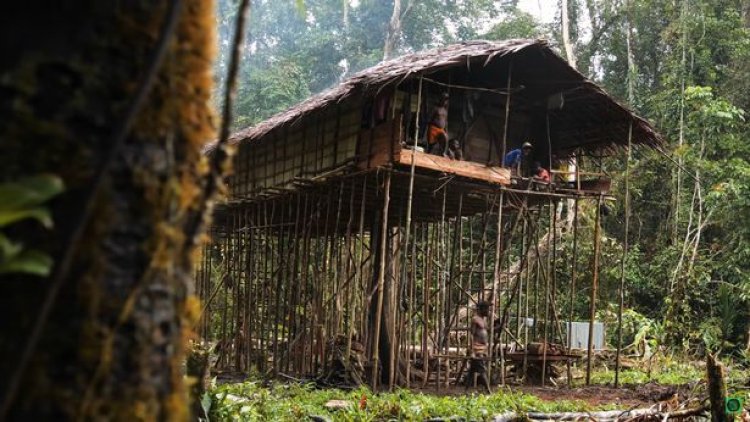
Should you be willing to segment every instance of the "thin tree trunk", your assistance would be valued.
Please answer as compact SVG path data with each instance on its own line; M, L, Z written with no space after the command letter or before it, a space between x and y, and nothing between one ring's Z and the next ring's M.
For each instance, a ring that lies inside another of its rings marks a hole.
M687 24L686 26L687 1L683 0L680 15L682 36L681 47L681 69L680 92L679 115L678 149L680 149L684 143L684 102L686 78L686 61L687 39ZM681 171L683 164L682 154L677 157L678 165L675 171L675 192L673 202L673 243L676 244L679 236L680 210L680 204L682 176ZM671 290L674 291L674 283L672 283Z
M627 51L628 74L627 78L628 86L628 101L631 107L634 105L635 97L635 81L637 76L637 72L634 54L632 46L633 40L633 33L632 28L633 26L630 0L627 3L626 43Z
M0 300L0 321L14 321L0 329L0 374L15 374L20 367L20 385L8 385L10 375L0 380L4 420L187 420L189 411L183 373L183 349L199 307L190 294L193 263L184 230L196 212L194 200L200 188L203 143L215 136L209 103L214 29L213 2L198 0L173 1L163 0L145 3L122 2L116 7L93 7L87 2L21 2L4 11L7 25L0 26L0 39L8 40L0 70L0 90L7 101L0 102L0 139L4 139L0 179L11 180L34 174L53 173L65 180L66 192L50 204L56 226L52 232L29 226L23 240L53 256L56 266L50 279L17 276L3 277L4 294ZM39 342L26 353L20 352L34 326L40 327ZM49 305L49 318L40 318L43 302ZM142 89L146 97L140 105L134 99ZM79 218L87 208L91 218ZM80 242L70 242L80 232ZM52 290L58 278L60 289ZM27 358L29 365L18 365Z
M394 3L392 15L390 19L388 29L386 35L383 52L383 59L387 60L392 57L401 29L401 0L394 0Z
M575 51L575 47L571 41L570 36L570 26L568 8L568 0L561 0L561 20L563 45L566 54L566 58L568 62L572 67L577 68L577 63Z
M350 5L349 4L349 0L342 0L343 16L342 20L343 26L345 31L348 31L350 23L349 14Z
M392 58L396 50L398 40L401 34L403 20L414 4L414 0L409 0L404 8L402 5L401 0L394 0L394 6L387 33L384 46L384 61Z

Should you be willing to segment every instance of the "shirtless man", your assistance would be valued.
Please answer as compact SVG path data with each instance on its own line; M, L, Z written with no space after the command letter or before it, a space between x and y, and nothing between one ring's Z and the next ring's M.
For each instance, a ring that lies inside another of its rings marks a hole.
M470 366L468 371L465 385L467 390L473 384L474 378L474 374L478 374L478 381L483 384L489 394L491 391L489 381L487 377L485 360L487 355L488 341L488 332L485 319L488 315L489 307L489 303L485 301L480 301L475 308L476 312L472 319L471 323L470 332L472 337Z
M447 93L443 93L440 100L433 110L427 129L428 152L433 154L440 153L444 154L447 147L448 136L445 129L447 125L448 111L449 97Z
M446 150L444 155L452 159L459 160L463 160L463 154L459 140L454 138L448 142L448 147Z

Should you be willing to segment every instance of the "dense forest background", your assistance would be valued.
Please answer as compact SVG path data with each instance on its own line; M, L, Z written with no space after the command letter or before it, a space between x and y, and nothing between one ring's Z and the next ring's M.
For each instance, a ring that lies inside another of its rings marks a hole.
M518 0L358 0L320 0L288 1L254 0L240 76L234 128L248 127L386 58L469 39L545 38L583 73L602 85L608 92L655 124L667 141L665 151L633 150L630 163L631 221L628 239L630 247L625 266L620 265L625 235L624 178L625 156L607 161L605 170L613 175L617 202L604 218L600 318L611 322L619 299L617 289L623 267L626 285L625 344L695 353L711 348L747 360L750 343L750 130L745 113L750 107L750 0L565 0L540 2L540 7L555 8L556 20L544 24L519 8ZM218 0L219 56L216 65L217 87L222 87L238 0ZM592 224L594 210L583 210L579 270L584 280L591 274ZM582 318L589 306L584 289L574 309ZM562 259L569 259L571 238L562 244ZM562 287L569 274L559 273Z

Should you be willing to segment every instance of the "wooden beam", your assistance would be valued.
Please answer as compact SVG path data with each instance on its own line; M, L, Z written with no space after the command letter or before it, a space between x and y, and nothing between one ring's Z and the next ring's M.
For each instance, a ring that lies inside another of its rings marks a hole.
M413 155L414 159L414 165L418 167L485 181L506 186L510 184L510 170L498 167L487 166L483 164L469 161L464 161L456 160L441 156L429 154L419 151L415 151ZM411 164L412 154L412 150L402 149L399 153L398 157L396 161L401 164Z

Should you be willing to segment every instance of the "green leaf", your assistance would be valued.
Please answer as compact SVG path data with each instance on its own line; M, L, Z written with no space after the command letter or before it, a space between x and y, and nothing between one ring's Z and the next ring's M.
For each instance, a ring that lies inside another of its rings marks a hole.
M7 273L22 273L36 275L44 277L49 275L54 261L46 254L42 252L34 250L25 250L11 259L0 262L0 274Z
M208 415L211 408L212 403L212 399L210 394L206 391L201 398L201 402L200 403L205 415Z
M63 180L56 176L45 174L26 178L16 182L6 183L0 184L0 211L6 211L17 210L30 207L34 207L45 202L63 191L64 187Z
M4 234L0 233L0 258L4 260L14 257L22 251L23 247L20 243L15 243L8 239Z
M50 213L46 208L31 208L27 209L11 210L0 210L0 228L28 218L32 218L37 220L46 228L51 228L53 224Z

